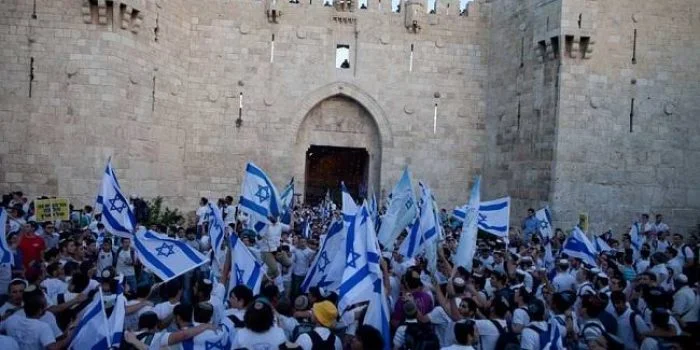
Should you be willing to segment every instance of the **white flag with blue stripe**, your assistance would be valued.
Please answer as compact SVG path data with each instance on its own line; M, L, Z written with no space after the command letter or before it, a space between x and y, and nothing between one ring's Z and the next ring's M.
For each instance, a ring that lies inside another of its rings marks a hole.
M311 219L312 218L308 217L304 220L304 225L303 229L302 234L304 238L309 239L311 236L312 231L311 228Z
M476 176L475 181L471 190L469 200L466 207L466 213L454 261L456 265L465 267L469 271L471 271L473 262L474 255L476 251L477 230L478 218L478 210L480 203L480 176Z
M250 251L239 238L237 234L233 233L230 235L231 255L231 264L229 282L229 291L238 285L245 285L257 295L260 290L261 283L266 272L266 268L262 262L258 261Z
M596 251L599 253L608 251L612 251L616 250L614 249L600 236L595 236L594 244L595 244Z
M121 189L117 179L116 174L112 166L110 157L104 172L100 192L97 198L97 205L101 207L101 222L105 225L105 229L109 232L120 237L132 238L136 223L135 215L129 206L129 204Z
M412 258L421 253L427 244L432 244L434 240L438 238L438 233L435 214L433 207L433 199L429 189L419 182L422 196L419 202L419 214L409 228L409 233L399 249L399 253L408 259Z
M119 276L119 280L117 284L116 297L114 306L108 320L108 322L110 333L111 345L114 347L119 348L123 338L124 332L124 326L126 310L126 299L124 295L123 284L124 276Z
M339 310L343 311L348 306L357 303L369 300L375 279L382 277L382 272L379 264L380 254L379 247L374 229L374 225L368 212L366 202L358 209L358 211L352 223L348 229L346 245L345 266L343 273L342 281L339 287Z
M552 228L552 221L551 214L548 208L546 207L537 211L535 215L539 223L539 231L543 239L543 244L545 248L544 262L547 269L549 269L554 266L554 258L551 245L551 240L553 239L554 235Z
M560 330L559 324L554 317L550 317L548 324L548 330L546 331L549 336L547 337L540 337L540 339L544 338L547 342L546 344L541 344L541 350L563 350L565 349L561 335Z
M421 234L420 223L420 217L416 217L413 223L410 224L408 228L408 233L406 237L399 248L398 252L403 256L408 259L415 257L419 252L423 242L423 238Z
M267 227L269 216L280 217L282 208L280 202L279 195L275 186L264 171L252 163L248 163L246 169L239 202L241 210L249 215L252 229L259 233Z
M6 224L8 220L8 215L6 209L0 207L0 264L5 264L14 265L14 256L10 249L6 239Z
M288 225L291 223L292 218L293 206L293 202L295 193L294 182L293 176L290 181L280 194L280 199L282 211L282 217L281 222Z
M334 220L330 225L324 238L323 238L319 252L315 257L305 278L301 285L301 289L304 293L308 292L309 288L317 286L329 290L336 290L340 285L345 265L345 256L339 252L345 251L347 228L343 220Z
M94 295L92 301L86 306L74 331L69 347L70 350L84 350L88 349L97 350L102 350L110 348L111 344L111 334L104 306L101 288Z
M481 202L479 207L478 228L492 234L500 237L507 238L509 229L510 197L506 197L489 201ZM460 221L463 221L466 215L466 206L458 207L453 210L453 216Z
M417 214L417 209L415 195L413 189L409 169L405 168L401 177L391 193L388 208L385 214L382 218L382 223L379 229L378 238L379 242L383 245L386 250L392 251L396 239L405 228L414 221Z
M562 253L565 253L569 256L580 259L585 263L592 266L597 266L596 257L597 257L596 252L597 252L595 247L588 238L578 226L575 226L570 237L565 242L562 248Z
M209 236L212 247L214 259L215 259L221 264L223 264L221 253L223 248L225 233L225 223L224 223L221 210L217 207L210 201L207 205L209 214Z
M380 331L384 340L384 346L382 350L391 350L391 344L390 315L387 299L387 294L381 277L374 280L373 285L373 289L370 297L369 302L364 319L363 324L371 326Z
M164 281L168 281L209 262L207 258L194 248L182 241L168 237L167 235L159 234L152 231L143 230L136 233L134 242L140 261L152 272Z
M375 194L376 193L372 192L368 204L369 211L371 216L374 221L376 221L378 214L378 205Z

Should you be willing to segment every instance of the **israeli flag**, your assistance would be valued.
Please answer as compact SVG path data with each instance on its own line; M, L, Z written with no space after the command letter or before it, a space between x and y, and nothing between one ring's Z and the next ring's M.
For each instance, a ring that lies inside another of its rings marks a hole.
M339 287L339 310L343 311L350 305L369 300L375 279L382 278L382 272L380 266L380 252L378 243L371 218L365 202L359 209L354 219L353 224L349 227L346 242L345 266L342 277L342 281Z
M421 189L422 196L419 205L419 215L411 226L409 226L409 233L399 249L399 252L404 256L409 259L414 257L418 254L422 252L426 244L432 244L433 240L436 240L438 235L435 213L433 209L433 202L431 192L423 184L419 182L419 186Z
M571 235L565 242L562 248L562 252L572 257L579 258L585 263L592 266L597 266L596 259L596 248L590 241L588 238L578 226L575 226Z
M368 205L369 207L370 215L375 222L378 215L378 204L374 192L372 192Z
M409 170L405 167L402 176L392 191L390 197L390 202L386 213L382 218L382 224L380 227L378 237L379 242L389 251L393 250L393 246L398 235L410 224L414 221L417 214L416 200L414 194Z
M291 223L293 207L293 203L295 191L294 186L294 180L293 176L291 180L288 184L284 189L280 195L280 200L282 208L282 217L281 222L288 225Z
M303 237L307 239L309 239L311 236L311 231L312 233L311 226L311 218L309 217L307 217L304 222L304 227L302 233Z
M536 212L536 218L539 222L539 231L542 236L545 249L544 261L546 269L549 269L554 266L554 258L551 245L551 240L553 239L554 235L552 228L552 224L551 213L547 207L541 209Z
M117 285L116 297L114 306L108 320L108 323L111 336L111 345L114 347L119 348L123 338L124 332L124 325L126 310L126 299L123 292L123 276L119 276L119 281Z
M268 216L279 217L282 211L281 202L276 188L265 172L252 163L248 163L242 185L241 195L239 200L240 208L243 212L249 214L252 228L259 233L268 225Z
M257 260L250 251L239 238L237 234L232 233L230 237L231 253L231 265L229 281L229 291L238 285L244 285L251 289L256 296L259 293L264 274L266 273L266 268L263 263Z
M336 220L331 223L324 238L321 243L321 247L318 254L315 256L310 269L301 285L301 290L306 294L310 287L316 286L330 290L336 290L340 285L345 265L345 259L344 254L337 253L345 250L347 231L347 227L342 220Z
M561 335L558 321L554 317L550 317L548 324L548 328L547 332L549 336L543 338L548 342L545 344L541 344L543 350L561 350L565 349ZM539 338L542 339L543 337Z
M215 259L222 264L221 257L221 252L223 248L224 239L225 235L225 223L224 223L221 210L215 205L210 201L207 205L208 206L209 224L209 236L212 247L214 259Z
M380 331L384 340L384 345L383 350L391 350L390 314L387 299L387 294L383 284L382 278L378 278L374 280L372 293L370 296L369 302L364 319L363 324L371 326Z
M8 220L8 215L6 209L0 207L0 264L5 264L14 265L14 255L10 250L6 238L6 224Z
M101 349L109 349L111 346L111 334L104 306L102 293L101 289L93 295L93 299L85 308L78 324L74 331L69 347L70 350Z
M414 221L408 228L408 234L404 240L399 248L399 253L408 259L414 258L418 254L423 242L423 238L421 234L420 225L420 217L416 217Z
M510 197L506 197L498 199L480 203L478 220L478 228L482 230L502 238L507 238L509 229ZM460 221L463 221L466 215L466 206L454 208L453 216Z
M602 236L595 236L595 247L597 252L599 253L609 251L613 251L615 250L611 247L609 245L603 238Z
M140 261L151 271L164 281L168 281L177 277L193 269L209 262L207 258L198 251L182 241L151 231L142 230L136 233L134 242Z
M638 258L640 253L641 247L644 242L644 236L640 233L642 233L641 225L636 221L632 226L629 233L630 236L631 246L633 250L633 256L636 260Z
M466 207L466 213L454 262L456 265L465 267L470 272L472 268L473 259L476 249L478 210L480 203L480 176L476 176L475 181L471 190L470 197Z
M345 186L344 182L341 182L342 207L341 210L345 221L352 221L354 217L358 210L357 204Z
M119 237L132 238L134 230L136 226L136 219L134 214L130 208L127 200L122 192L115 173L111 163L111 157L108 161L103 177L100 192L97 198L97 205L101 207L101 221L104 225L107 231Z

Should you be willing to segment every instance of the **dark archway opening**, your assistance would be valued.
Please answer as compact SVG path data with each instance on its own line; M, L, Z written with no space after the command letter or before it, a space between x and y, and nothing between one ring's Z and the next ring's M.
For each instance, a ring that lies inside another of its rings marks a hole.
M330 192L332 200L337 204L341 204L340 183L344 182L349 192L356 200L366 197L369 165L369 154L365 148L356 148L312 145L306 152L305 193L304 199L307 204L316 205L324 199L327 191Z

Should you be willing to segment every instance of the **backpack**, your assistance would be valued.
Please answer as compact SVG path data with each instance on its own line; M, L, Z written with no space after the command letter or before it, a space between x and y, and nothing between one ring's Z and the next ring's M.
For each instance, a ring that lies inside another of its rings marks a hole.
M552 330L551 325L548 325L547 330L543 330L534 326L530 325L525 327L537 333L539 337L539 341L540 349L549 349L557 345L551 343L552 334ZM563 339L559 338L563 344Z
M638 330L636 320L637 316L641 316L640 314L633 310L629 316L629 320L630 326L632 330L635 342L637 342L640 346L643 339L638 332Z
M136 336L137 339L143 343L148 346L150 346L152 342L155 335L155 333L151 332L144 332ZM138 349L134 346L125 341L122 341L120 346L119 349L122 350L136 350Z
M598 328L603 336L607 342L607 350L625 350L625 344L620 339L606 331L606 329L601 325L597 323L589 323L584 325L580 333L584 334L586 329L591 327Z
M298 322L300 323L296 326L295 326L292 332L292 339L296 340L300 335L312 333L315 327L315 324L310 322Z
M244 321L239 319L239 318L234 315L229 315L228 317L232 322L235 328L245 328L245 324ZM295 337L294 339L296 339Z
M437 335L430 324L410 323L406 323L405 337L404 345L400 348L403 350L425 350L440 349L440 343Z
M504 350L520 350L520 342L517 335L512 329L512 324L508 320L506 325L507 329L504 329L498 321L494 320L490 320L497 329L499 334L495 349Z
M336 336L331 332L329 336L326 340L323 340L320 335L316 332L312 330L308 334L311 340L312 346L311 350L335 350L335 344Z

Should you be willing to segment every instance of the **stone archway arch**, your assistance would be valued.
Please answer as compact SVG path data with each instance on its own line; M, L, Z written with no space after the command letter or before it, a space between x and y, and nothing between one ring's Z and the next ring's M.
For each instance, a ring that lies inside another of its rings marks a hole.
M344 82L339 82L324 86L309 93L302 101L295 111L290 127L293 137L290 141L293 156L291 157L293 173L299 188L299 192L304 193L306 186L306 155L311 146L320 146L361 148L366 150L369 158L366 182L368 192L379 194L381 175L382 153L393 145L393 137L387 117L375 99L355 85ZM337 113L338 120L334 119Z

